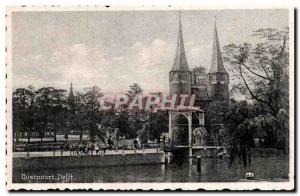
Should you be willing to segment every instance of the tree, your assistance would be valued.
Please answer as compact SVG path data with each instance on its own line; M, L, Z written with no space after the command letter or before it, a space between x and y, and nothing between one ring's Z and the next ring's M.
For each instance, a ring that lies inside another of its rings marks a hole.
M245 43L238 45L234 44L230 44L224 47L224 59L228 65L228 69L231 73L232 77L234 81L232 85L232 91L238 94L245 95L253 104L254 119L252 119L253 124L257 137L264 138L266 146L273 147L286 146L288 142L288 126L284 123L288 123L289 119L288 113L289 109L289 91L288 89L289 73L288 69L289 65L288 31L288 29L281 31L276 29L267 28L269 29L260 29L254 32L253 36L257 38L258 42L254 44L249 43Z
M57 140L57 130L62 130L66 127L67 103L65 93L66 91L62 89L56 89L52 87L43 87L36 91L36 97L35 101L36 105L36 110L37 118L36 120L39 126L39 132L41 140L44 136L49 130L53 132L53 138L55 143Z
M149 115L149 135L150 139L157 139L159 142L160 138L160 135L166 130L168 130L168 115L166 111L158 111L156 112L151 112Z
M120 111L122 112L118 112L117 115L116 115L111 118L116 118L116 126L118 127L120 134L121 135L126 137L127 138L131 137L130 133L129 132L129 115L127 111Z
M51 98L54 100L52 102L53 104L51 108L52 108L53 121L54 125L54 142L58 141L57 140L56 136L57 134L57 130L61 130L62 133L65 133L65 129L67 124L67 108L67 99L65 95L66 91L67 90L59 89L54 89L52 92Z
M130 104L124 104L123 106L122 104L122 109L118 114L118 122L117 122L119 130L121 134L127 136L125 137L133 138L137 136L137 131L142 129L143 125L145 121L146 117L145 111L142 111L137 108L130 108L132 110L129 110L129 105ZM126 94L128 97L128 103L131 103L136 96L138 95L142 98L143 89L137 84L135 82L134 84L129 86L129 89Z
M142 95L143 91L143 90L137 83L133 83L135 84L129 86L129 90L128 90L126 95L128 96L130 101L137 95Z
M207 107L207 111L208 111L206 116L206 120L208 123L209 124L214 125L221 122L224 122L224 116L227 111L228 107L228 102L225 100L213 100L215 101L210 102Z
M254 100L264 106L264 109L275 117L281 108L288 110L288 57L289 51L287 42L288 40L288 30L282 31L276 29L272 29L259 29L252 35L258 38L261 42L255 44L245 43L238 45L234 44L230 44L224 47L225 55L224 60L229 64L228 68L232 74L232 77L237 80L233 86L233 90L244 95L247 95L250 99Z
M51 91L53 91L54 88L50 87L45 87L38 89L36 92L36 101L35 99L36 107L36 117L37 115L36 121L38 126L37 127L41 141L42 141L42 138L48 133L49 129L51 129L52 122L52 118L53 116L50 109L52 104Z
M87 88L85 89L85 93L81 95L81 103L79 103L81 108L80 109L83 115L86 119L86 127L89 131L90 141L94 141L98 131L98 125L101 121L100 108L99 100L103 95L100 88L96 86L92 86L94 87ZM81 137L82 139L82 135L81 133Z
M86 127L87 121L87 117L86 119L87 112L84 100L84 94L79 92L77 94L76 92L75 101L74 122L74 126L75 130L79 131L79 137L80 141L82 140L83 136L83 131Z
M250 104L246 101L241 101L235 102L237 101L233 102L230 102L228 110L225 115L226 126L230 131L233 137L234 138L238 138L243 135L243 130L240 130L241 126L241 124L248 120L252 119L254 116L253 112L252 105ZM231 146L235 146L238 145L238 140L234 140L236 141L232 141Z
M287 155L289 148L289 121L286 119L289 119L288 112L284 109L280 109L282 110L279 110L276 120L276 127L278 127L275 132L277 137L276 137L281 144L282 142L282 146L284 150L284 154L285 152Z
M235 102L237 101L232 101L229 105L228 111L226 112L225 117L226 127L223 128L219 136L225 136L222 139L225 145L230 147L231 154L237 154L241 155L241 159L245 167L247 165L247 161L250 157L249 158L250 147L253 146L253 139L254 133L253 122L252 120L254 116L253 111L253 105L245 101Z
M23 136L25 132L27 133L28 143L30 143L30 139L31 133L33 129L33 120L34 122L33 115L33 109L34 97L35 95L34 90L32 86L27 87L29 88L19 88L14 91L12 96L14 97L12 99L13 103L13 129L17 142L18 142L20 132Z

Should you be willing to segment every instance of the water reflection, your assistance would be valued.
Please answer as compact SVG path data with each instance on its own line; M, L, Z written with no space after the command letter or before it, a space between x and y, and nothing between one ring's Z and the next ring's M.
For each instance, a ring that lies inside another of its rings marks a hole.
M28 171L14 170L13 175L13 181L17 183L40 182L40 183L53 182L67 182L88 183L95 182L93 183L104 182L233 182L244 178L245 173L250 170L255 173L256 177L260 179L273 179L275 178L288 179L288 160L284 158L255 158L252 162L250 168L243 168L236 159L230 168L228 168L228 164L224 159L208 158L204 158L201 162L201 173L197 171L197 164L189 165L188 161L180 165L176 164L162 165L150 165L128 166L117 166L93 168L80 168L48 170L30 170ZM72 180L30 180L32 181L22 180L21 176L22 174L31 175L48 175L67 174L70 173L74 176Z

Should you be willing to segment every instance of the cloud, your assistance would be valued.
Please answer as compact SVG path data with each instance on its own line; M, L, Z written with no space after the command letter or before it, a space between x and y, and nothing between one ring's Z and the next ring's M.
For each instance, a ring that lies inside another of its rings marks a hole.
M138 83L145 89L149 92L150 91L166 91L168 88L168 73L170 69L172 63L173 49L169 43L161 39L156 38L149 43L138 42L134 43L132 47L130 48L132 56L129 55L128 57L132 64L132 68L135 72L135 76L134 80Z
M50 60L52 65L57 65L52 68L48 69L59 69L59 73L55 79L59 82L64 82L68 83L72 82L82 84L87 84L89 83L87 79L93 77L93 67L91 66L92 60L91 54L92 50L85 45L86 44L74 44L69 47L59 48L54 51L52 57L48 60Z
M202 66L207 68L208 70L209 66L209 62L211 61L212 45L205 43L201 42L199 43L191 42L187 42L186 47L186 49L187 57L190 68L192 68L196 66Z
M135 67L137 68L137 72L151 71L152 70L162 69L166 66L162 67L161 65L169 59L169 56L171 52L171 49L169 45L164 40L158 39L154 39L148 44L140 42L136 42L131 48L133 54L136 54L136 58Z
M64 83L64 86L68 86L72 82L79 84L82 86L91 85L94 83L96 78L100 78L106 75L100 75L96 73L103 71L110 62L106 59L104 50L100 47L90 48L86 45L82 43L79 44L74 44L70 46L66 47L61 47L57 48L52 51L51 55L47 56L37 55L39 56L17 57L16 60L18 63L14 63L14 73L17 77L14 81L15 87L22 86L32 84L36 86L42 86L46 84L54 86L58 86Z
M98 85L104 91L113 93L122 92L126 92L131 84L136 83L140 84L143 89L147 92L155 92L159 91L168 92L169 86L168 74L172 65L175 53L174 44L169 43L165 40L156 38L150 41L137 41L117 55L109 52L108 47L100 44L93 47L83 43L78 43L68 46L55 48L49 56L37 55L26 58L21 58L19 69L13 73L19 76L14 82L16 86L22 86L32 84L37 87L44 86L53 86L67 89L72 81L75 89L81 89L88 86ZM187 42L186 47L186 51L190 69L196 65L200 65L209 66L203 63L208 62L210 58L207 54L209 50L210 46L200 45L193 42Z
M106 92L114 92L127 91L129 85L135 82L140 84L145 91L161 91L168 92L169 86L168 74L172 65L175 54L178 22L173 12L158 12L120 13L104 14L96 12L85 14L74 12L15 12L12 24L13 31L12 36L13 62L13 88L24 87L32 84L37 87L46 86L51 86L68 89L72 80L75 89L81 89L88 86L97 85ZM218 29L221 47L229 43L252 42L251 34L253 30L264 27L272 27L279 28L288 24L288 12L283 10L247 10L226 10L221 12L212 10L207 12L190 12L183 17L184 36L185 46L189 67L192 68L197 65L210 66L213 36L213 16L218 15ZM204 28L199 28L199 24L203 24Z
M115 56L106 50L107 47L100 45L94 47L90 47L83 43L79 43L64 47L55 48L49 56L36 55L25 58L21 58L20 66L21 70L17 68L14 74L18 75L18 79L13 82L15 87L32 85L39 87L44 86L51 86L67 88L72 81L75 89L89 86L96 85L105 91L114 92L124 92L128 90L129 85L136 83L140 84L145 91L163 91L168 89L168 81L167 76L172 63L173 49L166 41L157 38L149 42L136 42L133 44L119 56Z

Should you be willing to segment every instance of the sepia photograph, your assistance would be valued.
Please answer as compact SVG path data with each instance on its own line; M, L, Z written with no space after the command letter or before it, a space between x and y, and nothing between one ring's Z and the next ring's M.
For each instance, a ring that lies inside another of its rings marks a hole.
M6 25L7 59L6 72L7 116L7 190L83 189L104 190L176 190L223 190L291 190L295 189L294 160L294 10L285 8L251 9L210 9L182 7L69 7L59 6L33 7L7 7Z

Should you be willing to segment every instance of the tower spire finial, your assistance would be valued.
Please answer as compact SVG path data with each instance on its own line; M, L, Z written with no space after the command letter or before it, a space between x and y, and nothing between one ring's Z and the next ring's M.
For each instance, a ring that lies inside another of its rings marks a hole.
M183 39L182 27L181 22L181 12L179 9L179 13L178 17L179 23L178 35L177 46L176 55L173 63L172 70L182 70L187 71L189 70L187 61L185 51Z
M70 85L69 99L73 99L74 97L73 88L72 81Z
M214 19L215 30L217 27L217 16L215 14Z
M214 33L213 48L212 61L211 59L210 73L216 73L218 72L227 73L224 67L222 58L220 46L218 36L216 20L216 16L213 17L215 18L214 25Z
M179 27L178 36L182 35L182 30L181 17L181 11L180 9L178 15L178 19Z

